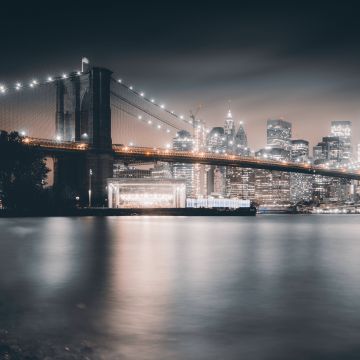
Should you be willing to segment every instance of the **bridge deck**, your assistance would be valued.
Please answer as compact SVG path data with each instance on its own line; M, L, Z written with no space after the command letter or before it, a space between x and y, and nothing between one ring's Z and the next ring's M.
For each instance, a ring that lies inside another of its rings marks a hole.
M360 171L351 172L347 168L329 169L321 165L313 165L305 163L298 163L286 161L281 161L224 154L216 154L204 152L189 152L166 149L143 147L131 147L114 144L112 148L114 157L123 159L129 162L139 161L144 162L159 161L185 163L200 163L200 164L249 168L282 171L307 174L311 174L356 180L360 180ZM71 142L65 142L27 137L23 140L26 144L38 146L49 153L67 152L78 153L83 153L92 149L87 143Z

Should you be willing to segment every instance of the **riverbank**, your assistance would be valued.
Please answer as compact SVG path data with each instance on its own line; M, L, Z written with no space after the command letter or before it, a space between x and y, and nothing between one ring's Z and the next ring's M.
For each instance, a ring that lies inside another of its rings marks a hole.
M193 208L154 208L132 209L93 208L60 209L29 211L0 210L0 217L52 217L75 216L255 216L257 211L255 207L251 207L249 208L227 209Z

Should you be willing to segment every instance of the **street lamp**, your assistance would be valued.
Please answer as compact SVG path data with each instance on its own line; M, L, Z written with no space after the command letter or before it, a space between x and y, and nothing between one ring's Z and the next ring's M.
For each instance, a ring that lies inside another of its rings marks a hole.
M89 171L89 188L88 192L89 196L89 202L88 206L91 207L91 192L92 194L91 185L92 185L91 182L93 173L91 168Z

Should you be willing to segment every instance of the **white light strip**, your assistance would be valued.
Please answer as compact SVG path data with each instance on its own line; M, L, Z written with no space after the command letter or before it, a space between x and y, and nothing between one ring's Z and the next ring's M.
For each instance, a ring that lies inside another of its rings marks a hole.
M11 90L15 90L17 91L28 88L32 89L38 86L46 85L47 84L52 82L56 80L63 80L76 76L81 76L83 73L80 71L75 71L69 74L65 73L55 76L49 76L41 82L36 79L32 79L26 86L24 82L17 82L11 87L12 86L7 86L3 84L0 85L0 94L4 94L10 92Z
M164 103L160 103L156 102L154 98L149 98L145 97L145 92L143 91L137 92L134 87L133 85L128 85L124 83L122 79L117 79L119 80L112 79L116 82L126 88L133 93L147 101L158 107L164 111L177 118L178 119L182 120L184 122L188 125L193 123L192 119L186 120L184 116L185 115L180 114L180 115L176 114L174 110L168 110L165 105Z

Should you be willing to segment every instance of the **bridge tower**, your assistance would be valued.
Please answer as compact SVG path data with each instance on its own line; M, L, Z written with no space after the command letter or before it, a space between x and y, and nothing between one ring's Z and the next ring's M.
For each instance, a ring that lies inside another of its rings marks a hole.
M110 91L111 71L107 69L98 67L92 67L82 75L71 74L65 79L56 79L56 113L55 117L56 129L56 139L63 141L76 141L89 143L89 150L86 154L76 159L63 156L56 159L54 169L54 190L59 190L67 187L72 189L73 193L80 197L82 204L88 204L89 190L91 191L92 206L101 206L105 204L106 188L106 179L112 176L113 159L112 152L111 125ZM71 169L70 174L65 168ZM90 171L92 175L90 180Z

